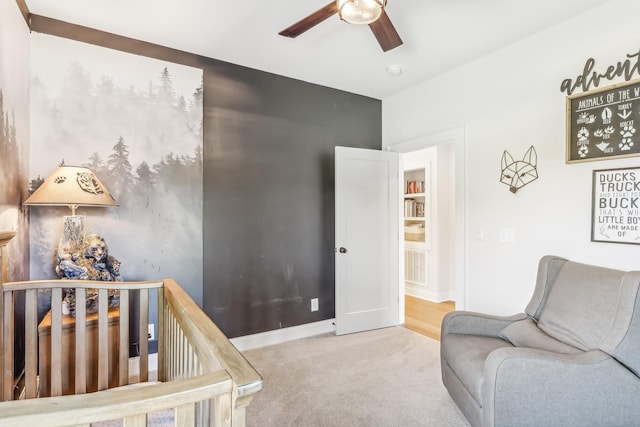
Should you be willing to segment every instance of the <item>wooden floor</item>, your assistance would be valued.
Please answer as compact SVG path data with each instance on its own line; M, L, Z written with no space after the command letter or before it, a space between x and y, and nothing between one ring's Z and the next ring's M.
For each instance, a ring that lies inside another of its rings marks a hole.
M455 303L452 301L447 301L440 303L435 303L408 295L405 295L405 327L409 329L434 339L440 340L440 331L442 320L445 314L455 309Z

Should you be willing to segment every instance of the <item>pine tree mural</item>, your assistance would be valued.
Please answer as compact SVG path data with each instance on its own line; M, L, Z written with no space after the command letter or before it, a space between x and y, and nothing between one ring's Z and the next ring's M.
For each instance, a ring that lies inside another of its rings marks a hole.
M126 200L130 193L134 180L132 173L132 167L129 161L129 150L122 137L119 137L118 142L113 147L113 152L109 157L107 161L108 172L105 178L109 184L105 184L109 188L112 195L117 200Z
M177 91L175 87L184 87L184 70L176 70L177 65L156 61L159 65L155 72L137 78L138 85L125 84L96 64L75 62L64 64L53 64L57 59L53 56L48 66L64 66L63 81L56 84L61 90L52 90L47 85L47 75L34 76L31 96L40 101L32 106L32 119L39 124L32 146L51 158L65 158L67 163L87 166L95 172L120 206L112 208L88 208L81 212L88 215L86 222L90 231L103 235L113 255L122 261L122 272L124 280L138 280L174 277L188 288L202 289L202 71L189 72L193 89ZM132 73L136 73L136 66L126 66ZM46 232L40 237L52 239ZM105 49L105 62L110 60ZM52 172L52 167L40 175ZM57 245L57 240L48 245Z

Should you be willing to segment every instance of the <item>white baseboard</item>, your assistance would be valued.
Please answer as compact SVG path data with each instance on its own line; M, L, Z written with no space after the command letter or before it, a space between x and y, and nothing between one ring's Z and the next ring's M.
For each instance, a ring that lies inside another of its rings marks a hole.
M437 303L445 301L452 299L450 293L450 292L439 291L435 291L426 287L415 284L409 283L405 283L405 294L413 296L422 299Z
M335 328L334 319L327 320L296 326L274 330L256 334L238 337L230 339L232 343L239 351L243 351L281 343L297 339L328 333L335 332Z
M269 331L256 334L238 337L230 339L232 343L239 351L243 351L281 343L297 339L305 338L322 334L335 332L335 319L328 319L322 321ZM139 357L131 357L129 360L129 375L135 375L139 374ZM149 356L149 371L158 370L158 353L151 353Z

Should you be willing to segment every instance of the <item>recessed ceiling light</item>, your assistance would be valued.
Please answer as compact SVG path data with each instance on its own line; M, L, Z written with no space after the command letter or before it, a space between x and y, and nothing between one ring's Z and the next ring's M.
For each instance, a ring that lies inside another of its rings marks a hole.
M402 75L402 69L399 65L395 64L391 65L389 65L386 69L387 73L392 76L399 76L401 73Z

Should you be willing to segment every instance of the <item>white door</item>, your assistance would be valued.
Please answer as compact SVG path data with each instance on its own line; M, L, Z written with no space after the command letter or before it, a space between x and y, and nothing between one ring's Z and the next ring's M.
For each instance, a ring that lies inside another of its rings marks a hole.
M342 147L335 147L335 234L336 296L335 307L336 335L398 325L399 293L399 162L398 153Z

